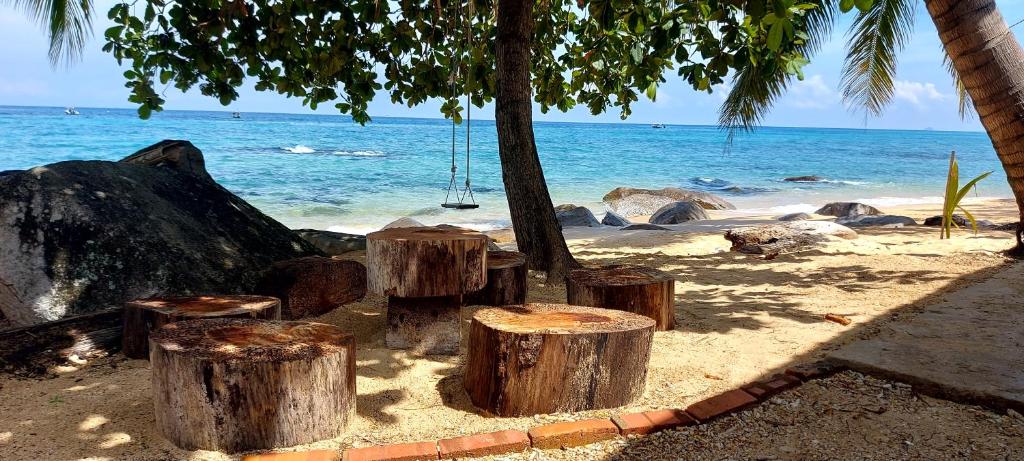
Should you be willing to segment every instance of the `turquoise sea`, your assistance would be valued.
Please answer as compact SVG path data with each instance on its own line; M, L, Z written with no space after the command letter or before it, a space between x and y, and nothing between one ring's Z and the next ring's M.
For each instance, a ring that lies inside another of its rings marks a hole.
M0 106L0 170L19 169L71 159L115 160L162 139L188 139L204 152L209 171L220 183L292 228L309 227L364 233L405 215L427 223L450 222L484 229L509 225L498 158L494 121L473 121L472 178L479 210L457 211L440 209L450 175L451 125L442 119L377 118L365 127L339 115L245 113L237 120L228 112L165 111L144 122L128 109L79 108L80 116L65 116L63 108ZM730 145L724 132L713 126L668 126L663 129L631 123L601 124L538 122L534 130L554 204L571 203L589 206L600 216L602 195L618 186L656 188L672 186L717 192L740 207L738 213L806 211L832 200L861 200L880 206L940 201L950 150L957 150L963 177L990 170L997 172L978 187L977 196L1010 197L1010 192L990 142L984 133L767 127L738 135ZM829 179L821 183L786 183L783 177L814 174ZM460 185L464 171L463 127L458 138Z

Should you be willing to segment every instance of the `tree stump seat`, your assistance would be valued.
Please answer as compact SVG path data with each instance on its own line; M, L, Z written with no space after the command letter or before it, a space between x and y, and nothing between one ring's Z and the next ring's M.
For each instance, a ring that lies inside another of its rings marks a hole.
M477 291L485 287L488 237L480 233L452 226L406 227L386 229L367 235L367 278L369 291L388 297L386 344L393 349L411 349L414 353L431 354L457 354L460 341L460 317L463 295Z
M356 402L355 373L356 360L354 337L331 325L309 322L264 321L240 319L184 320L165 326L150 336L152 379L157 429L162 435L183 449L219 450L227 453L292 446L341 436L354 416Z
M311 256L275 262L260 282L256 291L261 294L275 297L281 300L281 318L288 320L292 320L321 315L341 305L353 302L363 298L366 293L366 268L360 263L356 261L315 256Z
M474 405L498 416L518 416L610 408L626 405L642 395L646 379L655 322L647 317L623 311L580 306L553 304L529 304L520 306L489 307L477 311L470 326L464 380L465 387Z
M280 301L276 298L264 296L242 295L217 295L215 296L198 296L164 297L141 299L128 302L124 307L122 349L125 356L135 359L147 359L149 355L148 339L152 332L167 324L188 319L233 318L245 318L269 320L280 320Z
M572 270L566 280L567 298L568 304L622 310L646 316L655 320L659 331L671 330L675 328L674 297L675 280L671 275L655 269L641 266L614 265L597 268L591 268Z
M528 274L527 260L523 253L511 251L489 251L487 257L487 281L484 288L467 296L466 305L477 305L500 306L525 304L528 292L527 278Z

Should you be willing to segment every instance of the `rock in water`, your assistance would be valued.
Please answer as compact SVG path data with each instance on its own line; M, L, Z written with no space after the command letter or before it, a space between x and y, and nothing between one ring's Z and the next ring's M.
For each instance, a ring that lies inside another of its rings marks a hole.
M857 238L857 233L853 230L832 222L816 221L799 221L782 224L772 224L753 227L748 227L728 230L724 237L732 243L731 250L751 254L763 254L767 256L773 256L783 253L790 253L812 248L828 240L828 236L852 239Z
M810 176L804 176L788 177L782 180L788 182L820 182L825 180L825 178L818 176L808 175Z
M849 217L863 215L883 215L881 211L868 205L854 202L834 202L826 205L814 213L822 215L841 217Z
M328 255L338 255L353 251L366 250L366 239L365 235L350 234L320 230L310 229L299 229L294 232L303 239L315 246L319 250Z
M618 214L614 212L610 211L606 213L601 222L604 225L620 227L624 226L628 226L632 224L629 220Z
M598 227L602 225L588 208L568 204L555 207L556 218L562 227Z
M93 161L67 161L39 167L0 178L0 310L13 326L31 325L121 305L128 300L154 296L211 293L229 294L250 292L264 271L275 261L321 253L294 233L211 180L205 171L195 171L202 154L185 141L175 145L192 170L177 167L182 164L163 160L155 165L136 163L156 149L169 150L166 141L132 156L125 162Z
M696 202L688 201L680 201L665 206L655 212L648 221L652 224L677 224L690 221L708 219L708 216L704 208Z
M656 190L620 187L611 191L603 197L603 201L612 210L626 217L651 215L663 206L680 201L694 201L706 209L735 209L735 206L720 197L710 193L676 188L665 188Z
M806 213L790 213L792 214L787 214L779 217L778 220L783 222L798 221L802 221L809 220L813 217Z
M882 227L897 228L905 226L910 226L917 225L916 221L910 217L893 215L879 215L875 216L863 215L853 217L836 219L836 223L850 227Z

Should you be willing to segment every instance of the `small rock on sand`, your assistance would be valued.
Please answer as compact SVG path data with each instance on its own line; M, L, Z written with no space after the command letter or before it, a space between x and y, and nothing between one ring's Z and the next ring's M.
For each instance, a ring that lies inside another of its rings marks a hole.
M569 204L555 206L556 218L562 227L599 227L601 224L587 207L581 207Z
M914 219L905 216L887 215L869 216L871 215L861 215L853 217L836 219L836 223L851 227L875 227L898 228L917 225L917 223Z
M628 219L612 211L608 211L605 215L601 221L602 224L610 226L622 227L623 226L628 226L632 223Z
M815 212L816 214L841 217L849 217L861 215L879 215L883 214L880 210L865 204L854 202L834 202L826 205Z
M669 231L672 229L652 224L642 223L640 224L634 224L624 227L620 230L626 231L635 230L646 230L665 231Z
M698 203L691 201L681 201L663 206L652 215L649 221L652 224L676 224L696 220L703 220L709 218L704 208Z
M772 256L784 253L790 253L812 248L827 241L829 236L851 239L858 237L856 232L844 226L832 222L816 221L799 221L780 224L772 224L753 227L748 227L728 230L724 237L732 243L731 250L751 254L761 254Z

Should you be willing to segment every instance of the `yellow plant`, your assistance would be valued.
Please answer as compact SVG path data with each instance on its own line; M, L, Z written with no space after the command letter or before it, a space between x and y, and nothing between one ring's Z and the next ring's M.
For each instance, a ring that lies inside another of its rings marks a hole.
M952 151L950 158L950 163L948 172L944 198L942 220L940 234L940 238L951 238L951 230L953 226L960 227L953 219L953 214L955 210L959 209L967 219L975 233L977 232L977 224L975 219L972 214L960 205L961 202L971 188L975 187L978 182L987 177L992 173L991 171L984 173L973 179L961 188L959 185L959 174L955 151Z

